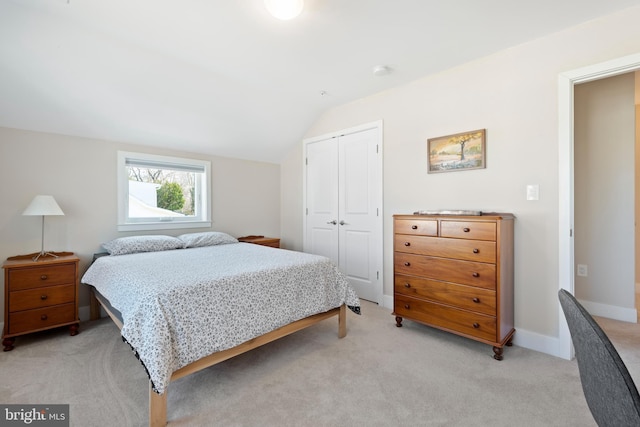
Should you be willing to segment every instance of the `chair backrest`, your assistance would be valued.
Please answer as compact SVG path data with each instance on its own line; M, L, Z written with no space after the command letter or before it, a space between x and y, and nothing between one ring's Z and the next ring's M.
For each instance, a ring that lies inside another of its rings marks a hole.
M565 290L559 290L559 299L568 324L575 350L583 391L588 405L595 420L600 427L607 426L640 426L640 396L632 378L614 346L600 327L574 296Z

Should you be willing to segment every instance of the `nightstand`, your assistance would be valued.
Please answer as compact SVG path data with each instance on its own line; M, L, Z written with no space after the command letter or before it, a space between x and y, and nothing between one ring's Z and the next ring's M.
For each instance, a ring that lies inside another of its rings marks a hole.
M242 242L257 244L276 248L280 248L280 238L272 238L261 236L244 236L237 239Z
M8 258L3 264L5 283L5 297L3 343L4 351L11 351L14 347L15 337L26 334L63 326L70 326L70 335L76 335L79 331L78 302L79 258L70 252L59 252L57 258L51 257L40 258L37 262L32 260L32 255L17 256Z

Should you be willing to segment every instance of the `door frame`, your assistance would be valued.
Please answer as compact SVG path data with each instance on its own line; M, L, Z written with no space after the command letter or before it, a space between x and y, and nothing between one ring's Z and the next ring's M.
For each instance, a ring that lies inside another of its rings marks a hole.
M306 213L307 199L307 181L305 164L307 144L346 135L373 129L377 130L376 135L378 142L378 155L377 159L378 177L378 192L375 196L379 201L379 210L376 223L376 234L374 243L378 248L375 258L376 268L378 275L376 282L377 289L375 291L377 297L375 302L379 305L383 304L384 259L383 234L383 220L384 216L383 211L384 206L383 193L383 121L379 120L310 138L303 139L302 162L303 168L303 196L302 213L303 219L302 223L303 229L303 251L306 251L308 247L307 234L307 217Z
M564 289L573 294L574 290L574 238L573 234L574 222L574 85L640 70L640 54L631 55L600 63L561 73L558 78L558 120L559 132L558 136L559 156L559 273L559 289ZM557 356L567 359L573 358L573 350L570 333L560 305L558 303L558 346L555 352Z

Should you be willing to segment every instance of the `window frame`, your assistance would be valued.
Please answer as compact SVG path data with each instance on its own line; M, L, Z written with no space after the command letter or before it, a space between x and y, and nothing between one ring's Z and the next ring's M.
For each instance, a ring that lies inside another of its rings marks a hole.
M200 228L211 228L211 188L210 184L211 178L211 162L209 161L126 151L117 151L117 209L118 213L117 226L118 231L133 231L179 229ZM203 170L201 177L196 182L196 195L197 215L190 217L139 218L133 219L128 217L129 209L129 181L127 163L132 161L156 164L162 169L163 164L168 169L174 166Z

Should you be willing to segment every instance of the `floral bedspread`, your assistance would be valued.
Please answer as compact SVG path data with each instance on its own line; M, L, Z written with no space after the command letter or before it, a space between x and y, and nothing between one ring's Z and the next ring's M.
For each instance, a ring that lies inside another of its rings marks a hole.
M93 286L123 315L122 337L132 348L146 369L155 391L163 394L174 371L212 353L230 348L292 322L314 314L324 312L344 304L359 314L360 304L358 297L341 272L325 257L246 243L233 243L222 245L103 257L98 258L83 276L82 282Z

